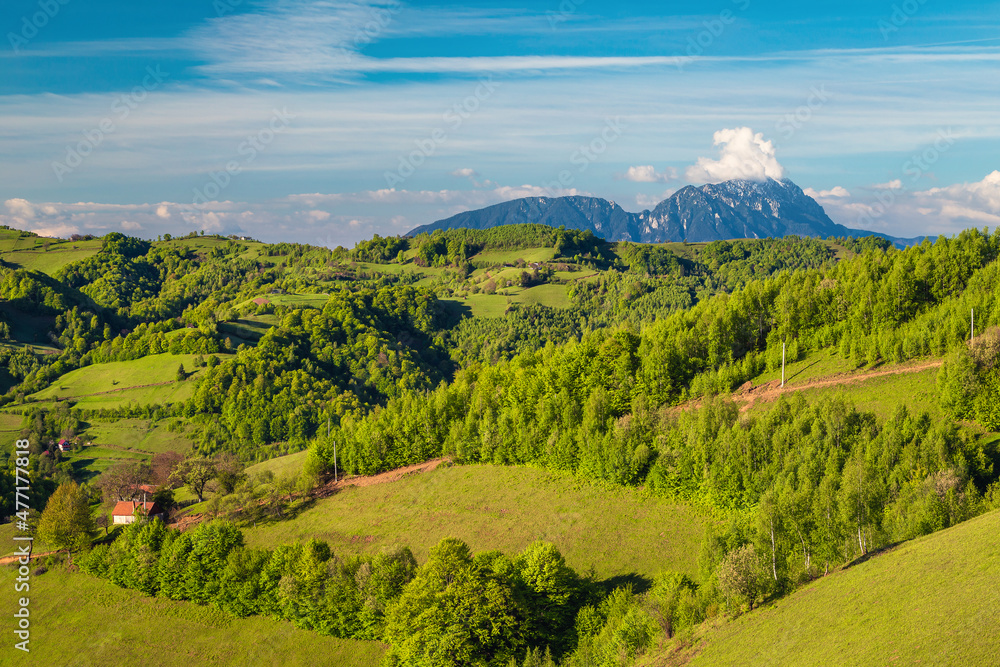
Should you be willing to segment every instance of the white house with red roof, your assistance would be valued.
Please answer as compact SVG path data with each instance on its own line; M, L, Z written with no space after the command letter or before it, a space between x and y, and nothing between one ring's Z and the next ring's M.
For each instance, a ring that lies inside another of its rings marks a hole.
M112 513L114 524L129 524L134 523L137 513L148 518L158 517L165 520L165 514L156 502L119 501L116 505Z

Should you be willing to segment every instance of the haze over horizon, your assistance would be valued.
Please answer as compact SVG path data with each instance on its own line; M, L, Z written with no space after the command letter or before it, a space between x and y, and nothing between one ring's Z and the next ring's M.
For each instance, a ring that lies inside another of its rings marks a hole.
M54 3L46 15L37 1L16 0L5 7L0 48L0 109L5 149L0 157L0 223L46 235L122 232L144 237L204 231L328 245L350 245L373 234L398 234L462 211L524 196L586 194L616 201L629 212L650 208L682 186L739 178L788 177L807 191L838 224L905 237L1000 225L999 37L1000 3L841 3L833 16L799 4L723 0L689 9L649 2L613 3L606 0L554 0L526 9L495 1L464 3L329 2L224 0L121 7L105 1Z

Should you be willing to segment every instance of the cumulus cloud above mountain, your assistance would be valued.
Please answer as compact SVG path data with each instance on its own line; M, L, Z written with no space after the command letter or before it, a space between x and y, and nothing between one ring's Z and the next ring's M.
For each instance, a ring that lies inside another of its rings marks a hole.
M784 170L776 158L773 142L765 140L762 133L754 133L750 127L739 127L732 129L722 129L713 134L713 145L721 147L718 159L702 157L685 171L685 176L689 181L697 183L717 183L737 179L763 181L768 178L781 179L784 175Z

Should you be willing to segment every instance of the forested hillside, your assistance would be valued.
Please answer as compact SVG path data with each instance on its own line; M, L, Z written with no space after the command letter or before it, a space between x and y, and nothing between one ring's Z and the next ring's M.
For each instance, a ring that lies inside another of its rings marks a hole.
M607 243L587 232L520 225L366 240L352 249L264 243L202 235L147 241L114 234L16 250L33 236L1 229L0 243L11 243L0 268L0 428L6 435L0 488L14 488L14 436L30 440L33 508L41 512L55 488L72 489L104 515L116 492L151 483L165 503L227 520L184 532L155 523L135 525L81 559L83 570L146 594L216 606L235 616L267 615L336 637L387 642L389 664L620 665L706 619L739 612L892 544L952 526L1000 505L1000 273L1000 233L974 230L900 250L877 238L824 240L799 238L661 244ZM444 457L456 464L528 465L609 490L629 488L694 508L708 520L696 578L666 570L653 581L602 581L567 567L557 545L539 542L519 554L475 553L460 539L446 539L420 564L398 536L399 548L376 557L338 555L323 541L256 550L245 546L240 527L291 520L337 475L371 475ZM830 364L861 379L868 370L931 369L932 404L915 403L902 378L877 412L858 406L850 394L789 393L750 405L740 397L779 374L783 360L810 374ZM305 467L294 479L246 472L252 463L308 449ZM11 515L12 490L0 496L0 515Z

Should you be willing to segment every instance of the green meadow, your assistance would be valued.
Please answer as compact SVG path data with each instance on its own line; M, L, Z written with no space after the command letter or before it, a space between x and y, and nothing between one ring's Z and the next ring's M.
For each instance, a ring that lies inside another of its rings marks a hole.
M692 667L732 665L770 665L795 666L920 664L978 666L996 665L1000 646L1000 539L1000 511L995 511L940 532L908 542L811 583L778 602L707 630L701 638L704 647L691 663Z
M583 573L592 567L599 578L635 575L648 578L666 569L695 575L705 520L694 509L649 496L637 489L607 488L572 477L528 467L473 465L442 467L430 472L414 474L395 482L363 487L350 487L329 498L317 501L314 506L291 520L244 530L249 545L270 547L317 538L329 542L334 551L344 553L370 553L398 545L409 546L419 561L426 560L429 548L445 537L457 537L467 542L474 552L496 549L515 554L536 539L555 543L571 566Z
M248 475L259 475L265 471L269 471L277 478L299 475L308 456L308 449L295 453L270 459L247 467L246 471Z
M203 370L195 367L196 355L185 354L177 355L166 353L134 360L91 365L67 373L45 389L29 396L29 400L42 401L71 399L82 408L92 409L122 405L134 402L141 405L174 402L184 400L192 395L198 379ZM177 381L177 371L182 364L189 376L183 381ZM219 354L220 360L230 356Z
M347 667L368 667L378 664L385 650L380 643L337 639L294 627L291 623L265 617L233 618L214 608L146 596L83 573L71 573L61 564L30 579L30 653L21 660L4 659L2 664L70 665L77 667L104 667L110 665L154 665L158 667L229 666L311 666L319 663ZM11 618L17 599L13 592L15 569L0 566L0 586L11 593L4 596L4 616ZM14 656L13 640L8 638L2 654Z

